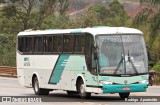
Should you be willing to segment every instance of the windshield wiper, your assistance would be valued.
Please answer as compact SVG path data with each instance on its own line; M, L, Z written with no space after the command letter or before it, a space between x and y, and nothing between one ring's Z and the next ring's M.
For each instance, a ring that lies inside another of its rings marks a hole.
M128 58L129 64L130 62L136 74L138 74L138 71L133 62L131 59L129 52L129 49L128 52ZM115 74L116 74L121 65L122 64L125 57L123 56L121 56L121 58L120 62L119 62L117 67L114 73Z
M124 58L123 54L121 57L121 58L120 62L119 62L117 67L114 73L115 75L123 62Z
M129 64L130 62L136 74L138 74L138 71L133 62L131 59L131 57L129 53L129 49L128 52L128 58Z

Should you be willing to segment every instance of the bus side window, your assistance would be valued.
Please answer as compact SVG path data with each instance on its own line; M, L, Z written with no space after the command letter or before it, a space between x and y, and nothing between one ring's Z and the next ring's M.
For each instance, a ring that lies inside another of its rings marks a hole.
M42 45L43 47L42 41L42 37L38 36L35 36L34 39L34 51L35 53L39 53L42 52Z
M48 52L48 41L47 36L44 36L43 39L43 52Z
M62 40L63 36L61 35L56 35L54 36L53 37L53 52L54 52L58 53L57 52L61 53L62 51L62 44L63 44Z
M27 37L29 36L25 37L25 47L23 48L25 48L24 52L28 53L26 52L32 52L32 47L33 43L32 45L33 42L33 38L31 36Z
M48 52L52 52L52 45L53 41L52 40L52 36L49 36L48 39Z
M74 50L74 36L72 35L64 35L63 42L63 52L66 53L70 53L68 52L72 53Z
M51 53L52 51L52 36L44 36L43 39L43 52L46 52Z
M22 36L18 37L18 50L23 53L24 51L24 37L20 37Z
M75 35L75 53L84 53L84 49L85 41L85 35Z

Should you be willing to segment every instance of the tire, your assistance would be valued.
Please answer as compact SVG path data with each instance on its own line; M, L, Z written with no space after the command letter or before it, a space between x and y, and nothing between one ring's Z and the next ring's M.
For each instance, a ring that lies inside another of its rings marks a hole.
M74 91L67 91L67 93L69 96L76 95L78 93Z
M89 93L85 92L85 86L83 81L81 79L78 84L78 87L77 87L79 95L80 95L80 98L85 99L85 98L89 98L91 95L91 93Z
M154 85L153 84L153 81L151 80L150 86Z
M130 93L119 93L120 98L124 99L129 97Z
M35 77L33 81L33 89L36 95L48 95L49 94L49 90L47 89L45 89L39 88L39 82L37 77Z

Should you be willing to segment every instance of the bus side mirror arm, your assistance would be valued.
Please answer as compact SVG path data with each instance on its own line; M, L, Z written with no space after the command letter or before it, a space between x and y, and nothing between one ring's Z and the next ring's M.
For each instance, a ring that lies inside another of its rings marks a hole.
M97 56L97 51L94 51L94 59L95 61L98 57Z
M92 64L91 68L93 71L94 69L96 74L97 70L97 60L98 58L97 53L97 49L95 45L92 45L91 49L92 53L92 62L91 60Z
M92 48L94 59L95 61L98 57L97 56L97 49L95 45L93 45Z

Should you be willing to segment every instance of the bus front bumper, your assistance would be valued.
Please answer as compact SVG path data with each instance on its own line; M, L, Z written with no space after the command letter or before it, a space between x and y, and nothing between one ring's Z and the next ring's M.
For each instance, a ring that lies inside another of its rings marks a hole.
M102 89L103 89L103 93L119 93L134 92L146 92L146 90L148 86L148 84L133 84L119 85L111 85L103 84Z

